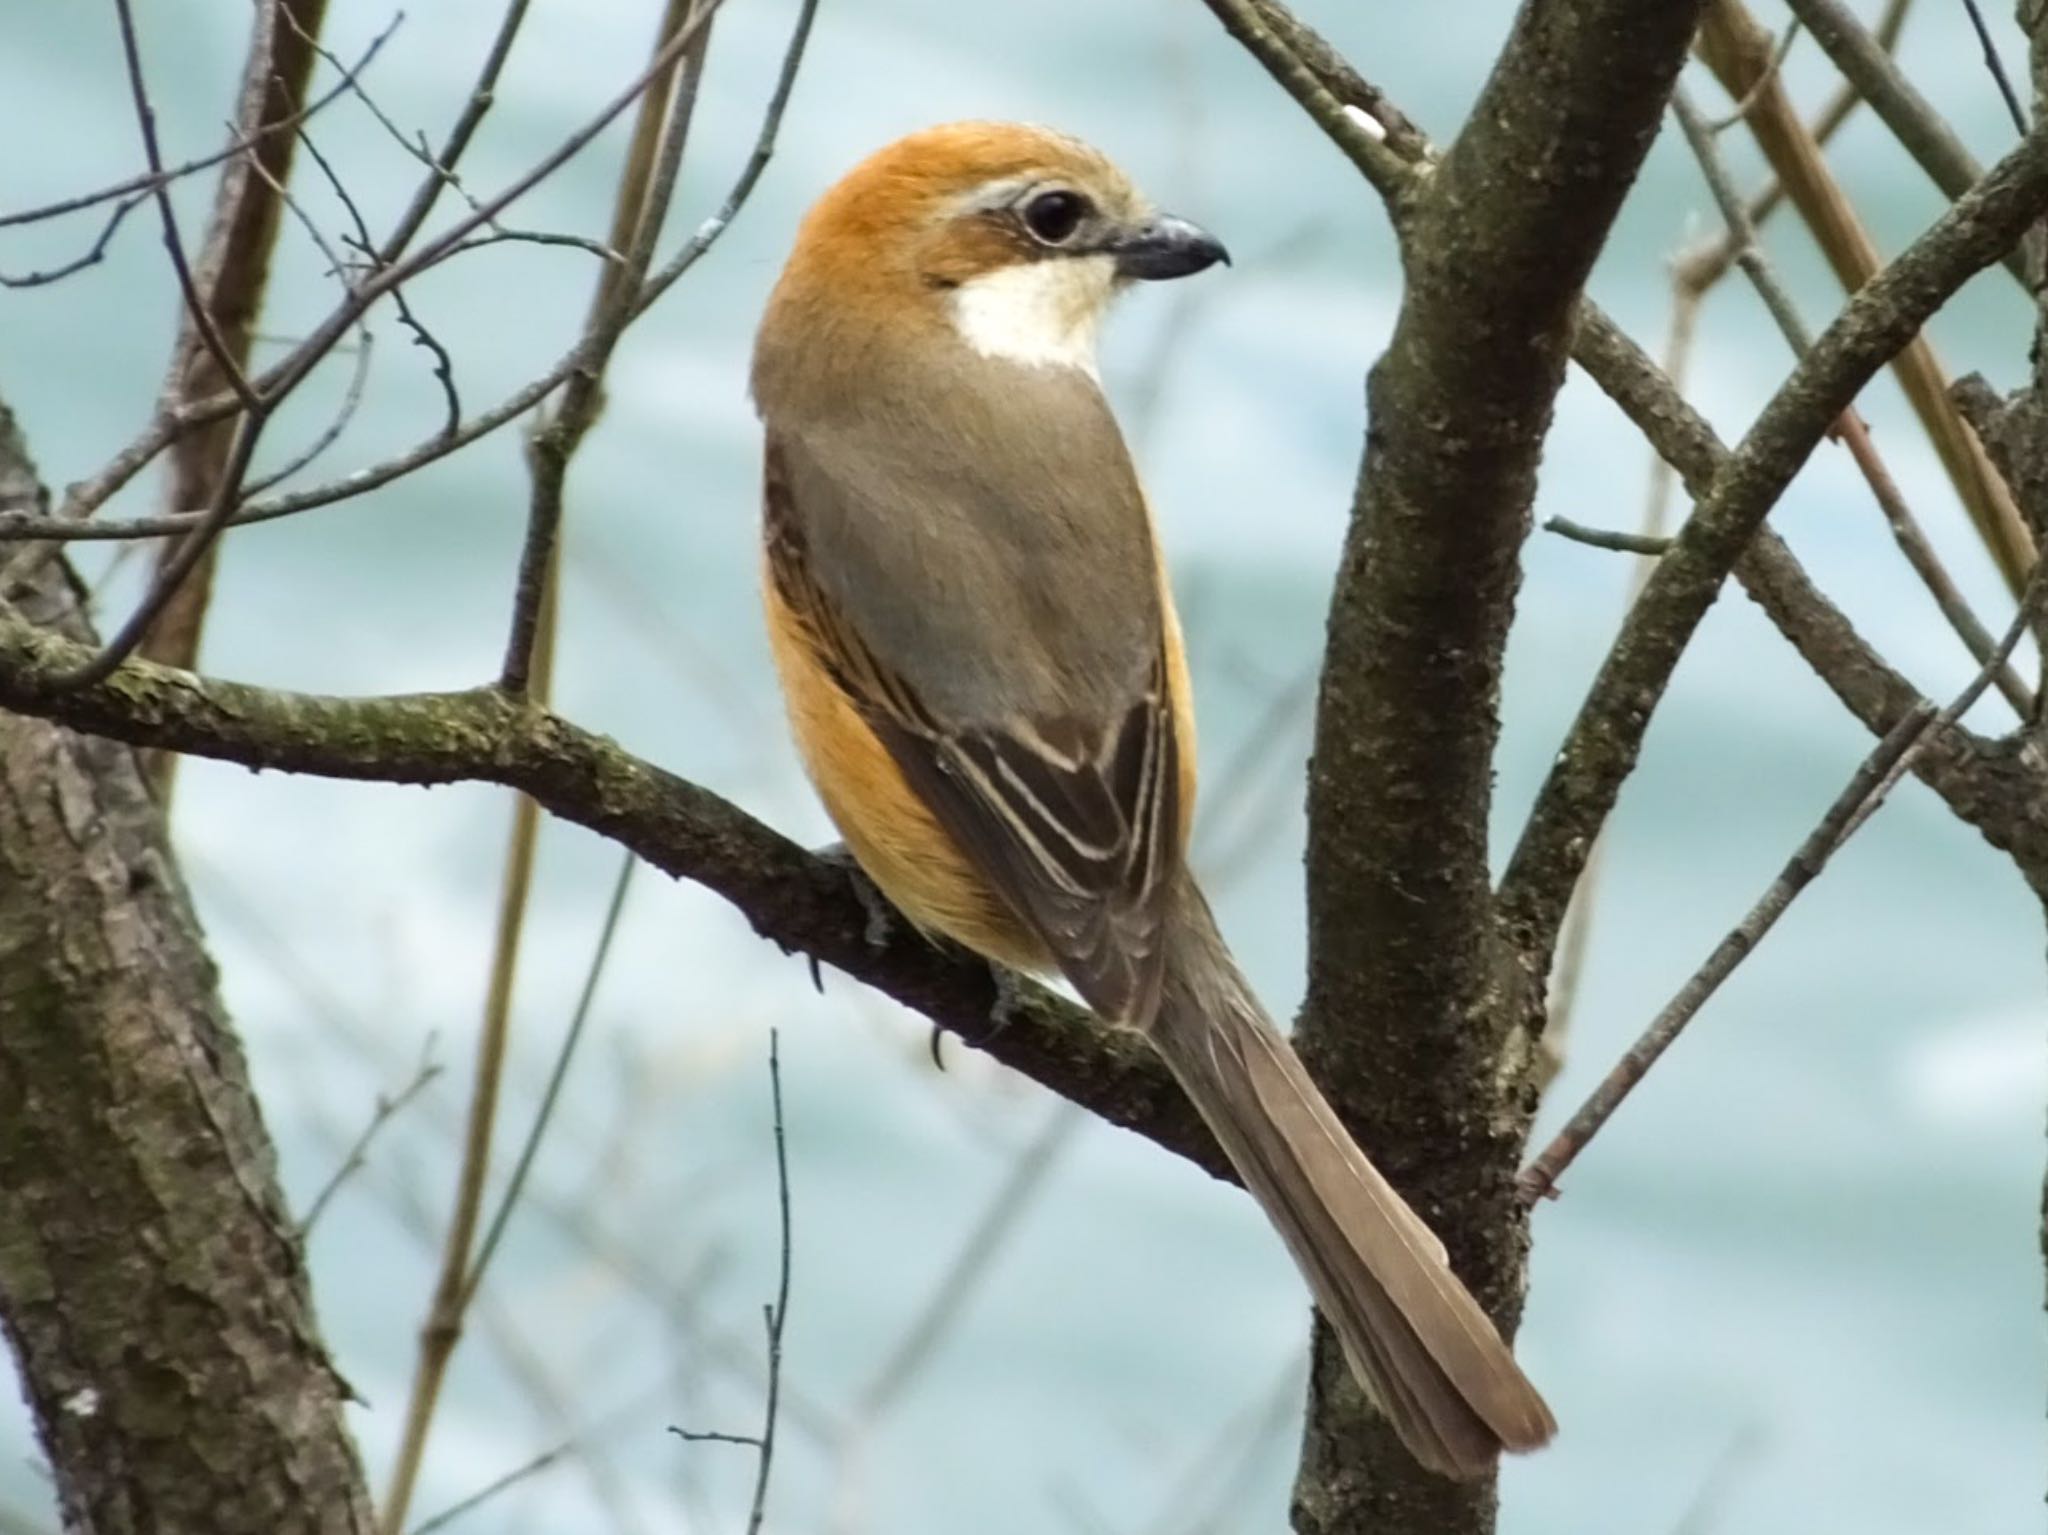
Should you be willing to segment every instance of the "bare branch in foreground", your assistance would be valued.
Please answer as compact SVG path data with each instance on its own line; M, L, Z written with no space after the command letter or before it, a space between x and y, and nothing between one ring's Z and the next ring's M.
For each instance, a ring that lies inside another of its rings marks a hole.
M106 682L65 692L50 681L90 652L0 608L0 708L57 718L77 729L249 765L401 785L485 781L523 790L554 814L615 840L667 874L704 884L739 908L760 934L788 950L810 954L914 1008L974 1046L1122 1127L1134 1129L1222 1176L1226 1165L1209 1134L1140 1038L1105 1030L1091 1015L1029 981L1011 980L1020 1000L995 1029L996 985L985 962L925 940L906 926L871 936L869 913L841 869L819 859L724 800L543 709L490 689L378 699L327 698L207 679L131 660Z

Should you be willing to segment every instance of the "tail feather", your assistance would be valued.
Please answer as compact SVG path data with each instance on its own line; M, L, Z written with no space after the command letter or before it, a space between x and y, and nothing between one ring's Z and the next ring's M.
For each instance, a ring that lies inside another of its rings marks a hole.
M1502 1450L1533 1450L1553 1437L1555 1421L1482 1309L1447 1266L1442 1244L1363 1155L1240 976L1192 884L1151 1039L1290 1249L1354 1371L1419 1462L1451 1476L1483 1475Z

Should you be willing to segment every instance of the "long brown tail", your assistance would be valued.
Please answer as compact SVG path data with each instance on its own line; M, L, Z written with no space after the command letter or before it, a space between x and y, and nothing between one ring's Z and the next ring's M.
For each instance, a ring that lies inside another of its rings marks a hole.
M1231 957L1198 890L1185 878L1164 994L1150 1037L1294 1257L1360 1381L1420 1463L1455 1478L1482 1476L1503 1450L1534 1450L1554 1436L1555 1421L1488 1318L1448 1266L1441 1244L1355 1144L1283 1037L1269 1021Z

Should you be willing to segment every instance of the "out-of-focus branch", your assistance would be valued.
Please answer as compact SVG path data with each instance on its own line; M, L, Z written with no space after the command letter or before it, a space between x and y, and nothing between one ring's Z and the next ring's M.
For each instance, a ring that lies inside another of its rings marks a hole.
M1750 954L1804 887L1814 879L1878 800L1889 781L1889 772L1919 740L1934 717L1930 706L1914 709L1877 744L1762 896L1668 1004L1521 1176L1522 1197L1530 1201L1555 1196L1557 1181L1735 968Z
M576 449L601 408L603 374L631 316L631 304L647 271L681 166L709 37L712 0L666 0L651 52L665 63L642 96L618 185L609 245L624 257L602 267L585 335L586 364L570 377L558 408L529 441L532 490L512 626L500 688L546 702L551 691L557 610L554 570L567 471ZM540 827L540 806L523 794L515 799L465 1138L440 1273L424 1326L406 1420L383 1516L387 1535L402 1532L448 1365L452 1359L477 1283L471 1253L478 1235L510 1029L512 1004ZM670 45L686 35L690 43L678 54Z
M1959 197L1982 176L1981 168L1957 136L1945 117L1922 95L1896 63L1887 47L1839 0L1787 0L1831 60L1933 182L1950 199ZM2024 286L2027 282L2025 259L2016 250L2003 263Z
M265 0L252 10L252 32L235 119L234 137L253 146L248 153L226 159L196 269L196 309L187 312L173 351L164 397L176 407L217 393L224 385L223 366L246 372L282 215L298 133L276 129L303 116L327 0ZM190 668L196 661L218 557L218 541L212 541L162 607L140 653L165 664ZM221 495L236 436L233 422L221 421L181 438L172 452L164 499L170 508L211 505ZM168 799L174 781L175 757L151 753L142 760L160 799ZM178 554L176 544L160 551L158 573ZM212 343L200 331L201 320L212 331Z
M756 1435L671 1430L686 1441L715 1441L752 1446L756 1452L756 1477L746 1525L746 1535L757 1535L763 1524L775 1450L782 1375L782 1354L790 1291L793 1246L792 1213L777 1038L772 1030L770 1036L770 1071L774 1117L773 1122L777 1174L780 1256L776 1297L762 1308L766 1347L766 1380L762 1427Z
M2032 566L2033 541L1976 438L1947 397L1948 380L1928 341L1915 336L1892 361L1896 374L1984 544L2015 594ZM1872 240L1799 117L1781 83L1768 82L1746 122L1845 289L1854 294L1876 275L1882 261ZM1705 13L1699 37L1700 55L1730 94L1740 96L1755 86L1770 63L1770 37L1738 0L1714 0Z
M1677 265L1688 285L1702 291L1718 283L1735 260L1736 243L1732 235L1724 234L1682 257ZM1813 119L1809 131L1815 146L1824 148L1864 99L1853 83L1845 80ZM1870 37L1881 52L1889 55L1895 48L1912 0L1889 0ZM1786 199L1785 183L1774 175L1746 204L1750 222L1760 226L1775 214Z

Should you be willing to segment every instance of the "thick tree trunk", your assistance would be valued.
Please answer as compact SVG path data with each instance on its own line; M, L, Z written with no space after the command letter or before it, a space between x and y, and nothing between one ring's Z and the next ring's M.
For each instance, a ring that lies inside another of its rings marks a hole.
M1407 287L1396 333L1370 378L1367 444L1330 612L1308 796L1309 987L1300 1029L1304 1055L1369 1152L1443 1239L1454 1267L1512 1335L1529 1239L1513 1181L1535 1101L1529 1045L1541 1032L1547 954L1515 954L1498 934L1487 848L1501 671L1543 442L1564 374L1581 288L1656 131L1697 20L1698 0L1591 0L1571 7L1525 3L1466 127L1399 220ZM1459 1484L1420 1469L1350 1383L1325 1330L1319 1327L1312 1399L1293 1516L1300 1535L1484 1535L1495 1528L1494 1478Z
M0 714L0 1311L48 1457L67 1530L158 1535L366 1535L375 1528L341 1407L348 1393L316 1335L299 1243L276 1182L272 1152L190 907L131 748L26 717ZM76 637L87 630L67 564L31 551L7 580L7 596L35 619ZM35 482L11 418L0 406L0 501L35 493Z

